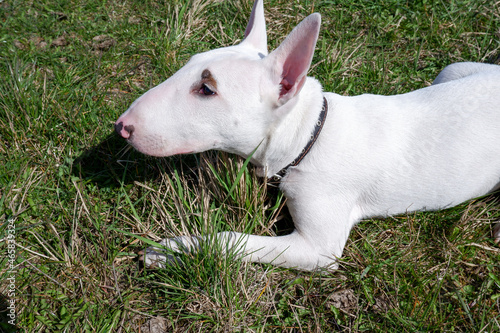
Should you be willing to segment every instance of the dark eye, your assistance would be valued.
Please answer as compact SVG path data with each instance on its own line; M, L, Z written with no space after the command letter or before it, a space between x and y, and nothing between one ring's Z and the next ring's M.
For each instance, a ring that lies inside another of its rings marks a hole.
M199 91L199 93L204 95L207 96L213 95L216 93L210 89L206 84L203 84Z

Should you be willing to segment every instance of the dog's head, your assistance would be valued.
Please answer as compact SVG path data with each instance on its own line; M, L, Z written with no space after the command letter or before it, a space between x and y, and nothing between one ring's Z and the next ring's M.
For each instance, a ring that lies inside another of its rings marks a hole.
M247 156L264 140L271 134L274 127L293 107L305 82L319 32L320 14L312 14L302 21L290 34L276 50L268 55L264 12L262 0L256 0L252 12L245 34L245 38L240 44L210 51L193 56L188 63L170 78L147 92L136 100L124 114L116 121L115 128L117 132L138 150L148 155L159 156L198 152L213 149L218 149Z

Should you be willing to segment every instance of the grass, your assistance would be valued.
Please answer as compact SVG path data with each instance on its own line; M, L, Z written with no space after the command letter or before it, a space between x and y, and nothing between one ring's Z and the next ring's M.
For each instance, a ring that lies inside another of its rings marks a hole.
M490 237L494 222L500 220L500 206L494 195L481 198L444 211L409 214L383 220L365 220L353 229L338 272L322 275L247 263L218 255L217 249L206 244L198 255L182 255L182 263L163 270L144 270L137 262L135 252L148 245L138 237L154 240L185 234L208 234L220 230L234 230L275 236L291 227L282 196L255 177L253 168L246 168L238 179L243 160L216 152L164 159L146 157L130 149L112 134L113 123L134 99L175 72L195 53L240 41L253 3L246 1L187 0L165 1L12 0L0 2L0 243L0 308L6 309L13 298L17 307L16 328L26 332L157 332L161 331L330 332L334 331L405 332L439 331L500 332L500 250ZM427 86L448 63L467 61L500 63L500 3L483 0L436 0L320 1L270 0L265 3L271 50L304 17L314 11L322 13L323 23L311 74L321 80L326 90L351 95L365 93L396 94ZM14 223L16 243L15 296L9 296L8 226ZM13 332L6 312L2 312L0 331Z

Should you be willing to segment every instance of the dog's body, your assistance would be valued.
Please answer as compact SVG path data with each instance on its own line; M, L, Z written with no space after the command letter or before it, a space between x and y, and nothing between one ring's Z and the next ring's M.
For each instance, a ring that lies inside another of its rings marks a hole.
M258 147L251 159L265 178L274 175L297 157L308 143L326 97L328 113L319 137L301 163L288 169L280 183L296 228L291 235L276 237L246 235L230 232L220 233L218 238L243 255L246 260L270 263L307 270L336 267L335 260L340 257L352 226L364 217L393 215L418 210L434 210L449 207L492 191L500 186L500 66L474 63L460 63L449 66L439 74L432 86L402 95L388 96L365 95L350 97L324 92L316 79L306 77L319 31L320 15L312 14L297 26L277 50L268 55L262 0L256 0L243 42L239 45L211 51L194 56L179 72L138 99L116 122L116 131L141 152L157 156L164 156L218 149L248 157ZM167 247L177 251L181 247L192 249L198 245L198 238L184 236L162 242ZM148 249L144 258L147 264L166 262L166 256L158 250Z

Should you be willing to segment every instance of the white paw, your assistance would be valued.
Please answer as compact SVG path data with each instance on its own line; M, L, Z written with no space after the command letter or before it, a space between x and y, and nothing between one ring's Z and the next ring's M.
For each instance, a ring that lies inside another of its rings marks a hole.
M191 251L196 246L198 246L198 242L196 238L176 237L177 238L164 239L159 243L162 247L161 248L155 247L150 247L138 253L140 255L139 260L143 262L144 266L148 268L164 268L168 265L178 264L182 261L174 254L177 253Z
M166 264L169 260L169 255L164 251L168 251L166 246L168 240L164 239L159 244L164 248L153 247L149 247L143 250L138 253L140 255L139 260L143 262L144 266L148 268L165 268Z
M166 254L155 248L150 247L152 248L148 248L138 253L142 256L138 259L143 262L144 266L148 268L164 268L166 267L166 263L168 259Z

